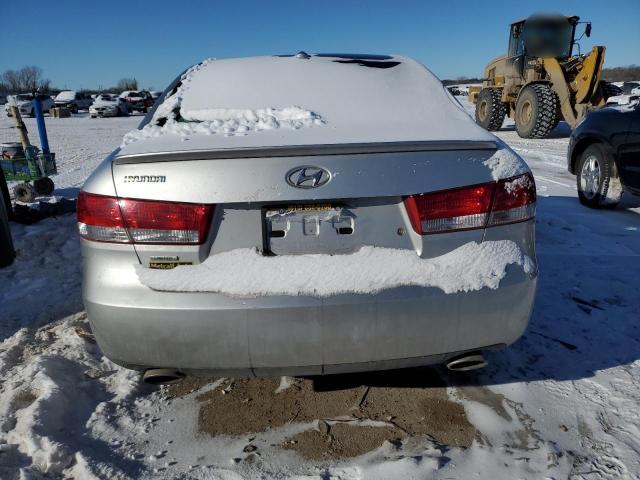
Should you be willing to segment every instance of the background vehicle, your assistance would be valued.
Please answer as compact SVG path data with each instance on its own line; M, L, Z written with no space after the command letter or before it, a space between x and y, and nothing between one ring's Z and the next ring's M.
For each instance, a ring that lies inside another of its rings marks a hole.
M150 94L152 98L154 101L162 95L162 92L158 91L151 91Z
M129 108L127 103L125 100L114 94L101 94L96 96L94 103L89 107L89 111L91 118L102 117L125 116L129 114Z
M640 98L640 94L634 94L630 95L620 95L609 97L607 100L606 106L611 106L628 105L637 102Z
M4 95L0 95L0 105L4 105L7 101L7 97Z
M151 96L149 92L145 91L125 91L120 94L120 98L124 99L129 105L129 109L133 111L146 112L152 107L155 101Z
M628 106L603 109L592 113L572 132L568 153L568 170L576 176L579 199L582 203L592 208L613 207L620 201L623 191L640 194L640 104L637 102Z
M5 105L5 111L7 116L11 116L11 111L10 107L13 105L18 106L21 115L33 117L34 116L33 103L32 105L33 95L31 94L19 94L17 95L12 95L8 97L8 101ZM44 113L48 113L49 109L54 106L54 102L48 95L37 95L42 104L42 109Z
M192 68L167 89L172 95L125 138L123 147L106 159L86 182L78 200L78 217L84 263L84 300L97 340L105 355L127 368L148 369L146 379L178 377L183 372L227 372L240 375L323 374L446 362L451 369L476 369L485 363L480 351L510 345L524 332L531 313L537 278L534 243L535 186L527 165L495 137L476 125L426 68L405 56L304 54L207 61ZM431 262L449 262L454 257L465 273L480 268L474 278L500 280L486 289L483 282L455 286L464 273L441 267L453 284L428 283ZM197 281L200 266L228 258L231 263L206 270L221 280L222 290ZM516 255L510 268L496 272L507 251ZM169 285L150 284L160 271ZM171 283L189 277L181 286Z
M86 110L89 108L93 101L89 95L79 92L68 90L70 91L63 91L58 94L55 99L55 103L56 107L66 107L73 113L78 113L79 110Z
M622 87L621 85L622 93L625 94L633 94L635 90L639 88L640 86L640 82L623 82Z
M476 104L476 122L491 131L500 129L506 115L515 119L517 133L524 138L545 138L561 120L565 120L571 127L575 127L588 112L605 104L607 97L619 93L618 88L601 81L601 71L604 63L605 47L596 45L587 55L574 55L573 50L576 43L576 29L579 23L579 17L545 16L534 16L511 24L508 53L491 61L485 68L483 86L470 89L469 100ZM586 23L584 34L590 36L592 24Z

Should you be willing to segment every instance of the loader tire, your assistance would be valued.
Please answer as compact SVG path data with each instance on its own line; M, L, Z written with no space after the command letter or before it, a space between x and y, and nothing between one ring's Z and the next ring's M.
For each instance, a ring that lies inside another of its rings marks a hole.
M506 109L505 105L501 100L501 90L494 88L487 88L480 91L477 98L475 114L476 123L490 131L496 131L500 129L504 121L506 114Z
M559 107L557 96L549 86L545 84L533 84L526 86L520 93L516 105L515 119L516 129L519 136L523 138L546 138L556 124L557 114Z
M553 125L552 129L553 131L564 118L558 100L558 105L556 110L556 114Z

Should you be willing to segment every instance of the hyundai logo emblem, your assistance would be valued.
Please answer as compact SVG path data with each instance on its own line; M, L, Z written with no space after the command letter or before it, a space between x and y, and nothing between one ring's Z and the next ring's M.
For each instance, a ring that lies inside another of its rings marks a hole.
M295 188L310 189L319 187L329 182L332 177L330 172L324 168L313 166L299 166L288 171L285 178L288 184Z

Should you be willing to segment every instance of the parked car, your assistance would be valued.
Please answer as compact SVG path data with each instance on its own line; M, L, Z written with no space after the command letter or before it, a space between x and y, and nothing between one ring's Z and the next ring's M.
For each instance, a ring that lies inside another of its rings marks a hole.
M631 81L629 82L623 82L622 87L621 85L622 93L623 94L628 95L633 93L633 90L639 87L640 87L640 82L635 82Z
M613 207L618 204L624 191L640 195L640 101L637 101L611 108L604 108L591 113L586 118L571 134L568 152L568 170L576 176L578 194L580 202L592 208Z
M33 101L33 94L18 94L16 95L11 95L7 97L7 102L5 105L5 111L8 116L12 116L10 107L14 105L18 107L20 112L21 116L28 116L33 117L35 114L32 101ZM41 102L43 112L46 113L55 105L53 101L48 95L37 95Z
M162 92L158 91L151 91L150 94L152 98L154 101L162 95Z
M63 91L58 94L55 99L55 107L66 107L73 113L77 113L81 110L88 110L93 101L90 96L84 93L70 90L67 91Z
M147 112L154 104L155 100L152 98L150 93L146 91L125 91L120 94L120 98L123 98L128 104L131 111Z
M7 97L4 95L0 95L0 105L3 105L7 103Z
M636 102L640 97L640 95L636 94L625 94L621 95L614 96L607 98L605 106L610 107L612 106L615 107L623 105L628 105Z
M96 96L94 103L89 108L90 118L102 117L126 116L129 112L128 104L125 100L114 94L101 94Z
M122 147L105 159L83 186L77 205L84 272L83 296L92 329L104 354L118 364L145 371L145 380L159 383L180 378L185 372L251 375L312 375L446 363L451 370L469 370L486 364L482 351L508 346L521 336L531 315L537 279L534 230L536 192L533 178L524 161L493 135L476 125L433 74L416 61L404 57L299 53L295 55L204 61L176 79L136 130L126 135Z

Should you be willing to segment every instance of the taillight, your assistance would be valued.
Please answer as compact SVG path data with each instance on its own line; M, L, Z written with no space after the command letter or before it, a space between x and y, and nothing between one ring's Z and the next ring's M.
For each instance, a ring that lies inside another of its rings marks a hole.
M411 196L404 200L408 215L415 231L421 235L482 228L527 220L535 216L535 203L536 199L535 184L532 175L528 173L517 177L466 187Z
M77 204L77 213L80 236L85 239L105 242L128 243L171 244L201 244L206 238L214 207L211 205L148 200L126 199L80 192Z
M532 175L528 173L527 174L507 179L501 180L497 183L488 226L493 226L519 222L534 218L536 209L536 189L534 180Z

